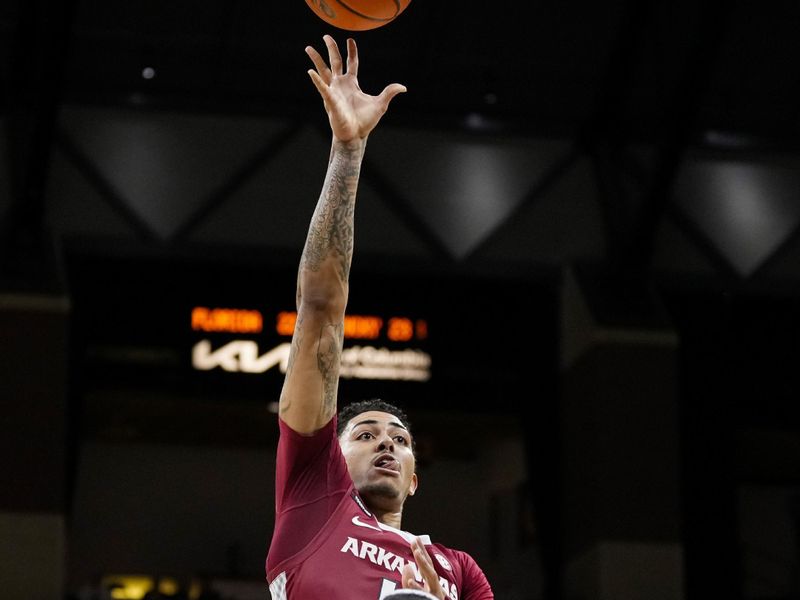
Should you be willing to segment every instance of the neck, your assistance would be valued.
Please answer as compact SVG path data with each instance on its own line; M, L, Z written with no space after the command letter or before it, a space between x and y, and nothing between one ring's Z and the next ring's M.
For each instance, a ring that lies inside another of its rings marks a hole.
M402 517L402 510L396 511L391 511L373 510L373 513L379 522L385 525L398 529L402 529L401 525Z
M376 518L379 522L397 529L401 529L402 515L405 497L398 497L395 491L386 488L382 486L365 486L357 491L368 509Z

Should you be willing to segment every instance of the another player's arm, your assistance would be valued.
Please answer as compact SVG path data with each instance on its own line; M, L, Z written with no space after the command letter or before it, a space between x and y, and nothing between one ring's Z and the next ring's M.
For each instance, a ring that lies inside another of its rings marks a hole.
M310 434L326 425L335 413L343 335L344 312L347 303L349 274L353 248L355 199L361 164L368 135L385 112L391 99L406 88L398 84L388 85L379 96L369 96L360 90L357 79L358 55L355 41L348 39L347 72L343 71L342 59L334 40L329 36L325 36L330 65L312 48L305 48L316 69L308 72L324 102L333 134L332 149L326 177L310 226L299 268L297 291L298 313L286 377L280 400L280 417L298 433Z

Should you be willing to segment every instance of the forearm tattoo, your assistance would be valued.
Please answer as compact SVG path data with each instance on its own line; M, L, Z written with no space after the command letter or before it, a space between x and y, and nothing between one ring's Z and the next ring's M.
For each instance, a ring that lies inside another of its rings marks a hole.
M287 366L286 377L289 378L293 370L295 360L299 350L303 343L305 335L303 323L303 316L299 313L295 326ZM285 387L282 391L279 404L279 409L281 414L285 413L290 407L292 403L292 399L290 395L285 394Z
M302 272L319 272L326 264L333 265L335 276L343 287L347 286L353 250L354 234L354 210L356 193L364 144L334 142L331 154L328 172L310 226L300 263L300 272L298 277L297 300L299 309L304 292ZM343 321L325 324L318 333L317 367L322 377L323 386L320 409L324 418L330 418L336 410L337 389L343 338ZM296 324L287 370L288 378L305 339L302 322L300 318ZM291 404L291 398L281 398L281 412L287 411Z
M301 267L313 271L318 271L327 258L335 260L338 275L344 283L348 281L353 248L354 230L354 207L363 147L353 147L337 141L333 150L328 172L320 199L313 215L301 260Z
M317 366L323 377L323 385L321 410L324 417L330 417L336 409L337 385L341 352L343 341L343 323L326 325L320 330L317 357ZM289 377L293 369L297 354L304 342L305 336L302 317L296 324L287 366L286 376ZM280 411L282 415L292 406L292 397L282 393L280 400Z
M332 416L336 409L337 387L343 339L343 323L326 325L321 331L317 359L318 368L323 377L323 393L322 412L325 417Z

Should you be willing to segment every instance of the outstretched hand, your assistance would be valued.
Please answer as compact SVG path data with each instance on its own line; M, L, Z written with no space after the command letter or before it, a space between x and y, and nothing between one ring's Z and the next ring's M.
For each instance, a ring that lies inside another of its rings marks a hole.
M323 38L327 47L330 67L313 47L309 46L304 49L316 67L307 71L322 98L327 112L334 137L341 141L349 141L356 138L366 138L386 111L392 98L398 94L406 91L406 87L396 83L388 85L377 97L366 94L360 89L357 78L359 62L356 44L352 38L347 40L347 59L346 72L343 68L343 61L337 45L332 36L326 35Z

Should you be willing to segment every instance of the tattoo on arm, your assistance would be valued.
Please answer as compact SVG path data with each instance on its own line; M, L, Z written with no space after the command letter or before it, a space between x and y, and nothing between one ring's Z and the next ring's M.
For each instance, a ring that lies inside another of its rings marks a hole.
M323 401L322 410L323 416L327 418L333 415L336 409L336 403L339 372L343 340L343 323L326 325L321 331L317 359L318 368L323 377Z
M336 259L339 278L344 282L348 280L353 247L354 231L353 220L356 192L363 148L356 150L343 145L332 153L331 162L322 193L311 222L301 261L301 268L317 271L328 256Z
M343 323L325 325L320 331L317 355L317 367L322 375L323 383L321 412L324 418L330 418L336 410L336 402L339 371L343 341ZM296 357L305 337L300 322L297 323L287 366L287 378L291 375ZM292 404L292 397L283 393L280 400L280 413L282 414L289 410Z
M286 379L289 378L293 370L295 360L304 339L303 317L299 314L296 322L293 337L289 357L287 363ZM292 401L291 397L282 392L279 404L279 410L281 414L285 413L291 407Z
M344 143L336 141L333 146L327 176L309 228L300 264L296 296L299 314L303 295L316 295L317 290L304 289L302 272L319 272L326 263L334 265L334 277L346 292L354 243L354 208L361 163L365 147L365 143ZM316 362L322 381L322 396L319 408L324 419L330 419L336 411L336 400L343 340L343 314L339 317L331 315L330 319L337 322L326 323L319 332ZM302 319L298 314L287 367L286 379L291 376L296 358L302 350L309 351L308 344L314 340L306 340ZM335 281L328 281L329 275L325 274L322 279L312 278L314 286L320 285L322 290L335 288ZM286 413L293 405L293 397L282 394L280 402L280 413Z

